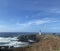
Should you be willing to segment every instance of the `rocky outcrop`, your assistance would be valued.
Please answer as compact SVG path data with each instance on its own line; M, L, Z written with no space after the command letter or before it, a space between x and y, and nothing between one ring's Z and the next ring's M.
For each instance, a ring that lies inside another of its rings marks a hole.
M22 35L18 36L19 41L25 42L29 42L29 40L36 42L37 42L37 38L36 35Z

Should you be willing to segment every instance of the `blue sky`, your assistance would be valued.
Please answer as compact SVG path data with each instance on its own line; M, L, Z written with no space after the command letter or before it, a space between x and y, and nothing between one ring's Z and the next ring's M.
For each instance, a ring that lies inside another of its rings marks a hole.
M38 32L40 30L43 32L60 32L60 0L0 0L0 32Z

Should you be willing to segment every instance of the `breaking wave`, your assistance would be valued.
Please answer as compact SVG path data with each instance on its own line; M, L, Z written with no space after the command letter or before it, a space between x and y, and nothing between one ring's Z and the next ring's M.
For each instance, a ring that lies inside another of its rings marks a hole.
M24 42L18 41L17 37L0 37L0 46L12 46L17 47L21 47L25 46L29 44L28 42Z

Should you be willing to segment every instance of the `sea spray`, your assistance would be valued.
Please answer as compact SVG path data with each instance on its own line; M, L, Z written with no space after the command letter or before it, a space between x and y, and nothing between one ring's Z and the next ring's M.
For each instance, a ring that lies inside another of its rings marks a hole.
M18 41L17 37L12 37L14 38L10 37L0 37L0 46L12 46L17 47L21 47L25 46L29 44L28 42L24 42Z

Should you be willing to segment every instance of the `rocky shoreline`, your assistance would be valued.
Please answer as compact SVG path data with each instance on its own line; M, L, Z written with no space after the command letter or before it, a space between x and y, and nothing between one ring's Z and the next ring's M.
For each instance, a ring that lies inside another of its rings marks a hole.
M0 51L7 50L11 50L18 49L22 49L22 48L32 44L37 42L37 40L36 35L21 35L17 37L18 40L16 41L23 43L25 42L30 44L24 46L24 43L23 46L19 47L9 46L11 47L7 46L0 46Z
M49 35L34 35L35 37L38 41L35 42L31 44L23 47L14 48L13 47L8 49L8 48L2 49L0 51L54 51L54 50L59 50L60 49L60 36L54 35L53 34L49 34ZM26 35L24 35L24 38L28 37ZM31 36L28 36L30 38L31 37L32 38L32 35ZM19 38L22 38L22 37L19 37ZM21 39L19 41L21 40ZM25 40L26 40L26 39Z

